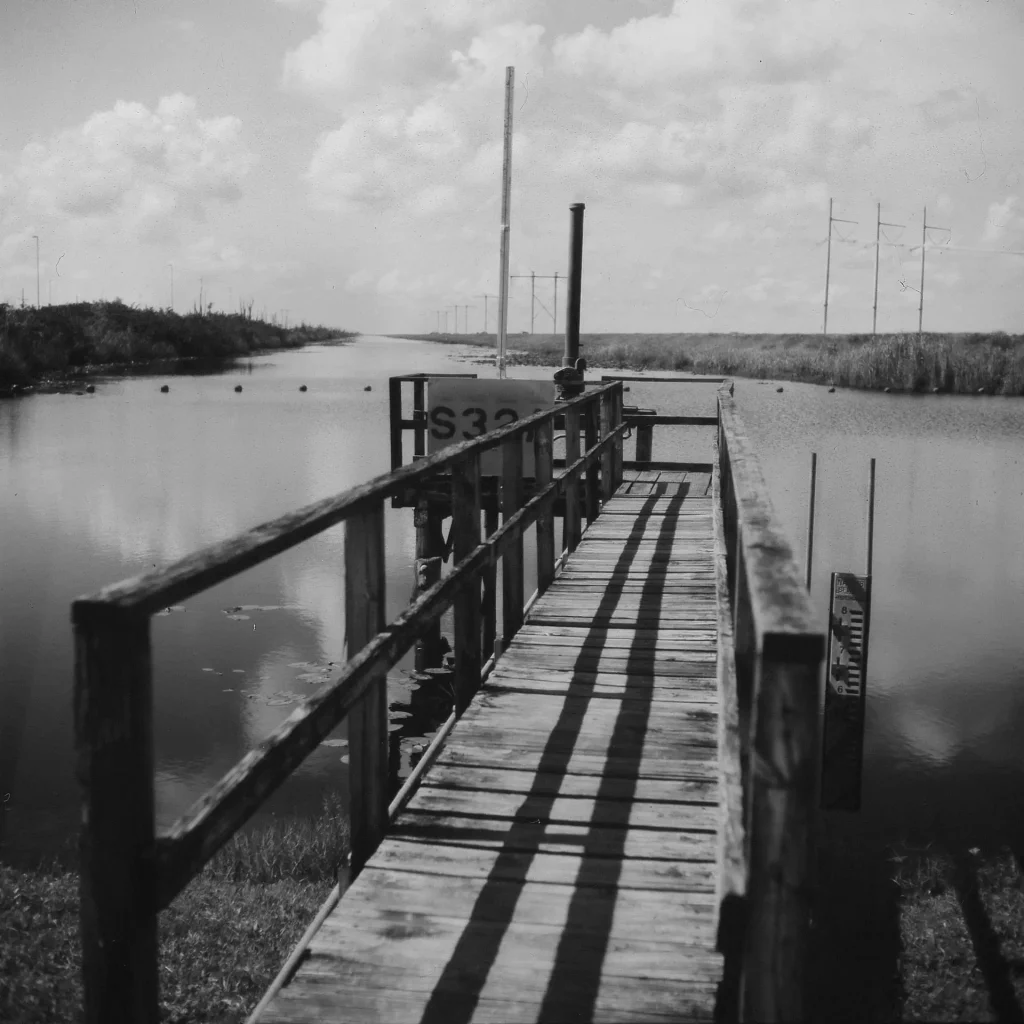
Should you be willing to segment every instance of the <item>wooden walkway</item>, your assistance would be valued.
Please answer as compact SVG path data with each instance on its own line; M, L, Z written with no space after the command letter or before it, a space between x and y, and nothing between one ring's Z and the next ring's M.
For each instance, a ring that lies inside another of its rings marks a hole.
M711 1019L723 963L716 951L715 869L719 820L717 746L717 609L710 475L627 471L623 483L543 596L452 733L443 752L360 875L319 930L295 976L259 1018L265 1022L502 1022L667 1021Z

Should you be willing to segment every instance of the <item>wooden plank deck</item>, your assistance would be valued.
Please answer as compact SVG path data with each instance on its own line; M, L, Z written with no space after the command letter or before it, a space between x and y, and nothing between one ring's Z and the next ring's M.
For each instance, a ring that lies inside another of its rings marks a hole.
M715 867L718 824L716 647L717 613L712 555L712 512L708 474L631 472L542 598L453 732L446 747L370 861L318 932L300 969L259 1018L262 1022L392 1022L675 1021L712 1019L722 964L715 947Z

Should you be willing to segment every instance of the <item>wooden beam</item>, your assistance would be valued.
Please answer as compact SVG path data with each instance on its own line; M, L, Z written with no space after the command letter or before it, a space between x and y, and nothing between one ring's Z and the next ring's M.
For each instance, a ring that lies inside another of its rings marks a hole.
M505 545L502 564L503 610L503 626L502 649L506 647L522 624L524 599L523 564L523 546L522 531ZM522 439L516 438L506 441L502 448L502 467L501 508L503 520L506 524L523 505L523 483L522 470L523 460Z
M615 490L614 473L614 450L612 446L608 446L603 450L601 464L601 494L602 502L609 502ZM600 434L602 438L607 437L612 430L614 415L614 392L607 392L601 395L600 404Z
M563 520L563 548L571 553L579 545L581 525L580 520L579 489L577 479L567 475L564 492L565 496L565 512ZM580 415L578 407L570 404L565 407L565 434L566 466L571 466L580 458Z
M550 585L554 577L554 520L552 507L549 503L538 515L536 537L538 594L543 594ZM549 421L538 427L534 437L535 478L537 491L542 491L551 483L553 471L552 463L553 441L553 424Z
M488 562L482 572L482 614L483 618L482 631L482 651L500 655L500 645L497 634L497 559ZM489 538L499 530L499 509L492 503L488 503L484 510L484 538ZM496 648L496 640L499 644Z
M349 801L351 877L355 878L383 837L388 822L388 730L386 669L382 668L371 674L364 694L348 715L349 761ZM385 628L385 568L383 503L378 501L376 506L347 520L345 538L345 632L348 657L360 650Z
M479 685L481 666L481 599L479 579L475 579L456 598L454 607L456 708L460 715L468 706ZM452 465L452 528L454 539L454 559L457 564L475 549L480 541L480 469L479 456L474 450Z
M74 718L78 779L83 793L82 826L80 837L80 927L86 1024L155 1024L159 1020L156 899L154 889L154 774L150 635L148 617L121 615L114 621L75 628Z
M599 464L593 462L585 474L584 497L584 506L588 526L598 517L600 509L601 479L600 475L601 469ZM589 451L597 444L601 437L602 413L603 406L599 407L596 403L592 403L585 409L584 422L585 451Z

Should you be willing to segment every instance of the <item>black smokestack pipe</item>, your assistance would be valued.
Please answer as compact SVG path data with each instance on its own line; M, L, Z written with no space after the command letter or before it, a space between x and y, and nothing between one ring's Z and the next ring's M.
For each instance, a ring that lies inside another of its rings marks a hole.
M574 367L579 354L579 341L583 236L583 221L585 205L581 202L570 205L571 231L569 254L569 271L567 309L563 367Z

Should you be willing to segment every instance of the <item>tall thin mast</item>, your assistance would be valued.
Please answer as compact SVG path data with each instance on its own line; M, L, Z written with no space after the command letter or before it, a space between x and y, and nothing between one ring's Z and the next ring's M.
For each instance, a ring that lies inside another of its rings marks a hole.
M500 235L499 308L497 334L497 366L499 378L504 379L506 375L506 355L509 271L510 205L512 142L512 109L514 90L514 66L506 66L502 191Z

